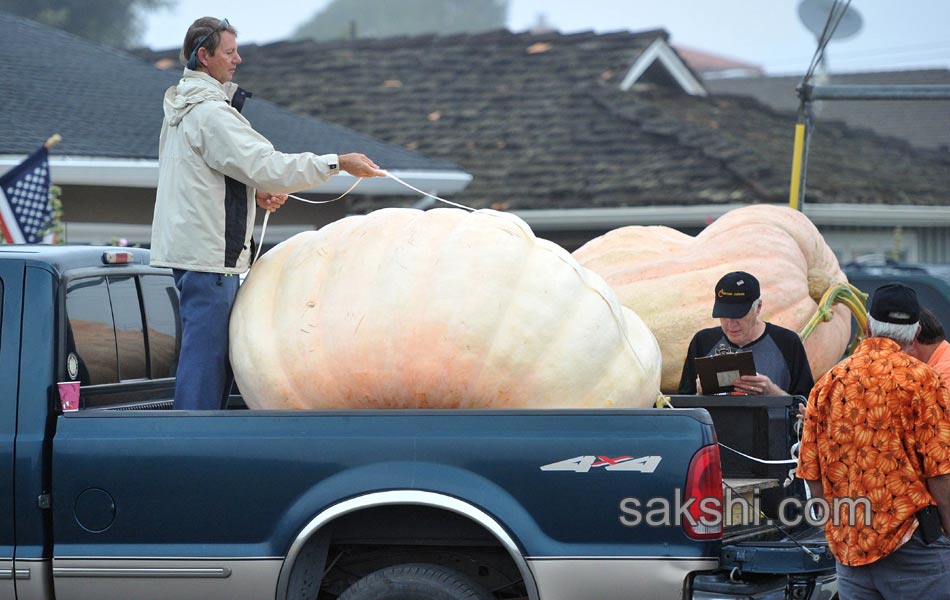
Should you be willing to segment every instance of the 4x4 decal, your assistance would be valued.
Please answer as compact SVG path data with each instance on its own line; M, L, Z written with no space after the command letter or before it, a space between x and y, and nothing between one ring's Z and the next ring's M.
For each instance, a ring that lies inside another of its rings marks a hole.
M641 457L625 456L613 457L601 455L594 456L580 456L551 463L540 467L541 471L567 471L583 473L587 473L593 468L601 468L607 471L616 471L654 473L662 458L658 456L647 456Z

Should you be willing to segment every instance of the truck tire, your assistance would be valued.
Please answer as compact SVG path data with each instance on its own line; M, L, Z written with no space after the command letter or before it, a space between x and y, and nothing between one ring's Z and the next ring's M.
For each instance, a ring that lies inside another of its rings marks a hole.
M492 600L493 596L481 588L466 576L454 570L439 565L438 564L402 564L384 568L367 575L345 590L338 600Z

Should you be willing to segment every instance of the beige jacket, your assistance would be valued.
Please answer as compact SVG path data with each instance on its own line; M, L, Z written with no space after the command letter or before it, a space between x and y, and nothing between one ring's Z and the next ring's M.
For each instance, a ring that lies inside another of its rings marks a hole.
M168 89L164 98L164 117L159 144L159 178L151 238L151 265L204 272L242 273L248 270L251 258L251 239L256 210L255 189L275 193L288 193L319 185L338 172L337 154L318 155L310 153L287 154L276 151L271 143L256 131L230 102L239 88L233 82L223 85L205 73L186 69L179 84Z

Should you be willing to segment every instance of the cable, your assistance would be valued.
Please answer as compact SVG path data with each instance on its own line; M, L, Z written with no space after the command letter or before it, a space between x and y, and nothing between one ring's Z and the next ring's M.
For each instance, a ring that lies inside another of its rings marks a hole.
M356 188L363 179L363 177L359 177L344 193L334 199L319 201L302 198L291 194L287 194L287 198L292 198L310 204L325 204L335 202L347 196L352 190ZM259 257L263 247L263 243L269 218L271 211L266 211L263 221L260 243L254 256L251 264L255 263Z
M950 50L935 49L931 51L921 50L890 53L886 51L862 53L846 55L836 55L835 64L848 66L855 64L861 72L872 72L899 68L906 71L929 70L946 70L950 62ZM799 61L793 58L788 58L770 63L768 69L770 78L787 77L797 77L799 72L797 68ZM855 73L848 73L844 75L852 75ZM728 82L729 78L721 80ZM842 72L836 75L841 76Z
M802 81L804 85L810 80L814 73L824 54L825 49L833 37L836 30L847 11L852 0L845 0L844 7L837 11L841 5L841 0L834 0L823 30L818 40L818 45L809 67Z
M834 0L833 4L821 33L818 38L816 48L805 75L804 81L809 80L820 60L823 49L823 41L830 25L835 8L837 6L838 0Z
M934 58L940 58L947 57L950 61L950 42L937 42L933 41L914 44L908 44L893 46L881 47L865 51L846 52L836 53L836 62L847 60L852 61L866 57L880 55L891 56L897 54L905 54L932 53ZM790 68L800 64L800 57L785 56L769 60L770 70L778 67L785 68Z
M791 464L797 464L797 459L793 458L792 459L774 460L767 460L754 457L737 450L719 441L719 446L728 450L749 460L762 464L774 465Z

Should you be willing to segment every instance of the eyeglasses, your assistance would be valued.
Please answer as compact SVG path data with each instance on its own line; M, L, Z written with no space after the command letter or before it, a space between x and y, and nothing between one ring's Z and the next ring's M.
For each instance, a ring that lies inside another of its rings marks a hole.
M230 27L228 19L226 18L219 22L218 26L199 40L193 50L186 65L188 69L194 70L198 67L197 56L197 52L208 40L212 35Z

